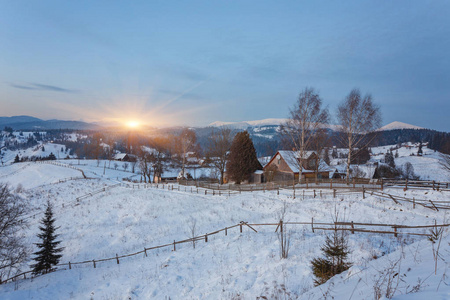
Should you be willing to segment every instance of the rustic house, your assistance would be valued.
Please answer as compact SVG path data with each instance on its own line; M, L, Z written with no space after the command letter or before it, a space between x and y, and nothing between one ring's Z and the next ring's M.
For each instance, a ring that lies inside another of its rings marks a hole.
M282 151L278 151L264 167L264 172L266 181L298 180L300 175L302 179L309 178L320 178L329 178L330 167L322 160L316 152L312 151L306 151L302 160L302 167L300 172L300 159L299 152L295 151Z

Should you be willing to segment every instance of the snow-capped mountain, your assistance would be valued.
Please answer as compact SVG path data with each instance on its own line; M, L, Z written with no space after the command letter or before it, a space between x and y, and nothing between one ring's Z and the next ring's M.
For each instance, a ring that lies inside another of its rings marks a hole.
M378 129L377 131L384 131L400 129L426 129L421 127L405 123L397 121L392 122Z

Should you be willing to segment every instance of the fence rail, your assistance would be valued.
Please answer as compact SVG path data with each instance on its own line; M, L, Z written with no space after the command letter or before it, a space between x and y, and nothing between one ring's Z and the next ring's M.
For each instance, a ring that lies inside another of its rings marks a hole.
M450 182L428 181L413 180L409 180L405 179L407 180L385 180L384 182L385 186L393 187L402 188L405 190L409 189L407 188L414 189L431 189L439 191L450 191L449 187L450 183Z
M91 264L95 269L99 262L111 261L115 260L118 265L121 259L142 254L147 258L147 251L170 247L175 252L177 245L199 241L203 240L208 243L208 237L224 232L227 236L229 229L240 227L240 233L242 233L244 227L248 228L257 234L258 231L253 227L262 226L276 226L275 233L280 227L283 232L283 226L290 225L305 225L310 226L313 233L317 230L328 231L328 230L337 231L350 231L352 234L357 233L367 233L390 234L396 237L400 234L407 235L426 236L430 236L431 233L415 232L401 232L400 229L413 229L438 228L449 227L450 223L444 224L437 224L415 225L413 226L397 224L384 224L352 222L335 222L331 223L323 222L314 222L313 217L310 222L284 222L281 220L277 223L252 223L241 221L240 223L198 236L178 241L174 240L173 242L146 248L142 250L127 254L111 256L106 258L102 258L75 262L69 262L56 265L56 267L69 267L71 270L73 265ZM26 275L33 272L30 270L6 279L2 281L0 277L0 284L16 280L22 277L26 280ZM372 230L364 228L356 228L356 226L375 227L389 227L393 231L385 230Z

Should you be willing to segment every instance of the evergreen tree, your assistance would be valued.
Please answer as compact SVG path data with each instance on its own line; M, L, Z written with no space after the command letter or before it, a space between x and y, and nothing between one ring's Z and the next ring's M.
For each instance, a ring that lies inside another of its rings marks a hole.
M256 151L254 147L253 143L247 131L243 131L236 134L231 145L230 152L227 164L227 172L230 178L238 184L246 180L250 179L251 174L257 170L262 168L257 158Z
M16 163L20 162L20 158L19 158L18 154L17 154L14 160L14 163Z
M57 228L55 228L54 224L55 220L53 216L52 205L47 201L47 208L44 216L41 222L42 226L39 227L41 233L37 235L41 240L41 243L36 243L37 247L41 250L33 253L36 257L34 258L35 264L31 265L31 268L33 268L33 274L35 275L48 273L52 271L54 266L58 264L60 259L62 255L58 253L62 253L63 248L57 248L61 241L55 241L58 236L55 232Z
M389 165L391 168L395 168L395 162L394 157L392 153L393 152L387 152L385 155L385 163Z
M420 142L419 147L417 154L418 156L422 156L423 153L422 148L422 142L421 144Z
M339 274L346 270L350 268L351 263L347 262L347 257L350 252L348 249L348 247L344 231L339 232L335 231L330 238L327 234L325 245L320 249L323 253L324 257L322 258L316 258L311 261L313 274L316 278L314 282L316 286L325 283L329 279L335 275Z
M49 160L56 160L56 156L52 153L50 153L50 155L48 157Z

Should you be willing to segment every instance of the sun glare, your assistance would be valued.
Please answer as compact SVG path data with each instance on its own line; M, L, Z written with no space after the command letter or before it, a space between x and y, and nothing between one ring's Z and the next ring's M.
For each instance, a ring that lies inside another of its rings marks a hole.
M139 127L140 123L139 125L139 122L135 121L129 121L126 123L127 127L134 129L138 127Z

